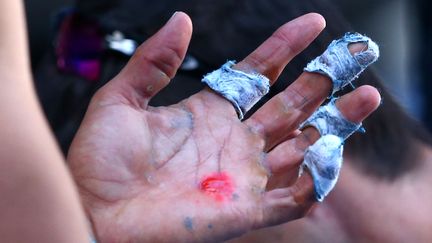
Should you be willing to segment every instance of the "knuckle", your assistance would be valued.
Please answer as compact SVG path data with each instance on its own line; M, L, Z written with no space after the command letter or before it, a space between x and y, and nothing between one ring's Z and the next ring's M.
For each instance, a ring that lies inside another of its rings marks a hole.
M294 53L294 50L297 50L301 48L300 46L296 45L294 45L294 43L290 36L292 34L282 29L277 30L272 36L277 42L291 53Z
M158 48L154 48L150 50L144 47L138 47L137 52L138 57L142 58L147 64L159 70L163 73L170 78L173 78L177 70L181 63L183 58L182 59L181 51L174 47L167 45Z

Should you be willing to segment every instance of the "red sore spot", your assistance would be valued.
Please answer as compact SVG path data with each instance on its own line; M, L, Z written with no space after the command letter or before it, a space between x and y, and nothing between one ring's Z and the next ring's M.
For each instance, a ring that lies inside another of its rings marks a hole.
M230 178L226 173L222 172L221 173L217 172L219 173L214 173L204 177L200 184L200 190L201 190L205 193L215 198L215 200L221 202L226 200L227 199L231 199L234 191L232 180Z

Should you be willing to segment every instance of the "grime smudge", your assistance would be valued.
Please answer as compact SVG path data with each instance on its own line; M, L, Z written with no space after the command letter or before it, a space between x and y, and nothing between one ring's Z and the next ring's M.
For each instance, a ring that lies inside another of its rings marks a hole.
M199 185L200 190L205 193L213 197L217 202L222 202L228 199L232 199L234 190L234 186L232 181L230 177L224 172L217 172L204 177L201 181Z
M193 231L193 219L190 217L186 217L183 222L184 227L189 231Z

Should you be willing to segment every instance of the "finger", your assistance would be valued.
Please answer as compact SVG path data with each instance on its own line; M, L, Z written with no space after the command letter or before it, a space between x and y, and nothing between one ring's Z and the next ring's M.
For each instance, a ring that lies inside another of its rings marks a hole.
M314 127L308 127L302 131L302 133L295 138L280 144L273 149L267 156L264 162L266 167L273 173L282 173L297 168L303 160L304 152L307 148L319 139L320 135ZM360 87L353 91L343 96L336 101L336 105L344 117L348 120L355 123L359 123L362 121L378 107L380 103L380 96L377 90L373 87L366 85Z
M112 86L131 102L136 105L144 108L147 106L149 99L159 92L163 88L164 88L175 75L184 58L188 46L191 38L192 30L192 24L190 18L184 13L180 12L176 12L165 25L165 26L140 46L127 64L123 69L109 84Z
M300 218L304 216L314 204L316 201L314 195L314 187L313 180L309 173L304 173L292 187L280 188L269 191L265 193L263 203L263 218L262 227L280 224Z
M261 135L266 142L266 149L270 149L285 139L286 135L297 129L301 122L311 115L329 94L332 87L332 82L328 77L320 74L304 72L298 79L282 92L274 97L256 112L245 122L251 129ZM349 45L349 49L351 53L356 53L363 50L366 46L363 42Z
M268 181L266 188L267 190L271 190L277 188L281 188L290 186L296 182L299 171L299 166L303 160L305 150L316 141L319 139L319 135L316 129L308 128L303 131L295 138L291 139L275 148L267 155L272 156L264 161L264 165L271 171L271 176ZM283 158L279 156L291 156ZM284 151L283 149L288 149Z
M319 34L325 27L325 20L320 14L312 13L300 17L289 22L282 26L269 38L253 52L242 61L235 65L234 68L245 72L257 72L262 74L270 79L272 84L276 80L284 68L291 60L308 46Z
M311 13L300 17L289 22L282 26L270 37L253 52L242 61L232 67L247 73L260 73L270 79L270 84L274 82L280 74L283 69L294 57L308 46L318 35L325 28L325 20L320 14ZM205 100L214 100L220 102L206 102L206 106L215 115L225 115L229 117L233 117L235 113L234 108L228 100L223 99L219 96L208 90L204 90L200 95L205 95Z
M301 217L305 214L316 201L313 180L309 173L303 173L301 177L290 187L277 188L267 192L264 196L264 214L263 219L265 226L281 223ZM273 173L281 172L282 169L298 168L299 164L303 157L305 149L319 138L319 133L314 127L308 127L297 137L276 147L267 157L266 163ZM380 100L380 96L376 89L370 86L362 86L356 90L342 97L337 101L336 105L345 118L353 122L360 122L364 119L379 106ZM298 144L302 147L295 150L293 155L285 152L296 145L294 144Z

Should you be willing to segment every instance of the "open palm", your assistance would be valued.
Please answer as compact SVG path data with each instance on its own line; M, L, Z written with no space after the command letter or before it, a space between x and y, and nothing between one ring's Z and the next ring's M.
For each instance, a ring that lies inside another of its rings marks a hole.
M68 161L80 191L85 208L91 220L98 239L102 242L166 242L222 240L239 235L253 229L284 222L297 218L306 212L313 203L313 185L307 174L293 185L294 177L270 186L268 182L275 175L294 175L305 149L318 135L297 134L296 129L301 121L310 115L322 101L330 89L331 84L323 77L313 74L303 74L293 85L270 101L248 120L243 122L239 120L231 104L210 90L204 90L175 105L167 107L151 107L147 105L150 98L166 85L174 75L185 54L192 33L190 21L184 13L177 13L165 27L140 47L125 69L94 96L78 133L69 152ZM235 67L245 71L259 71L274 81L286 64L312 41L324 26L322 17L310 13L283 26L257 50ZM357 119L362 119L374 108L364 108L364 114ZM289 135L297 137L288 139Z

